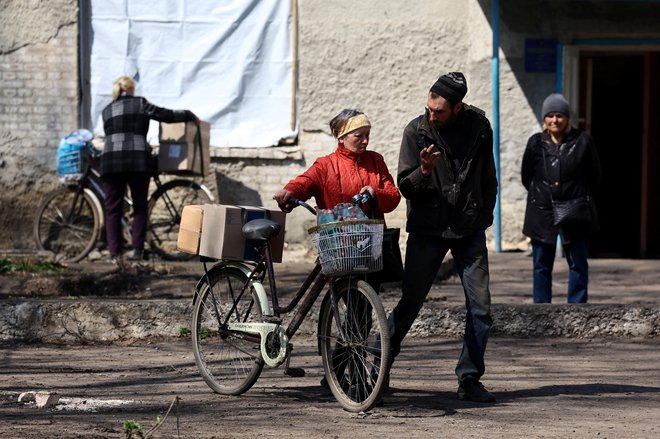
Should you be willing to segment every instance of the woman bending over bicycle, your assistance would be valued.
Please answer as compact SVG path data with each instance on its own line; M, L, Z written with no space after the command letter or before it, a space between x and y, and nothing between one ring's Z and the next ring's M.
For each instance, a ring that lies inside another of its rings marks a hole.
M284 188L276 192L274 198L282 211L289 212L295 207L288 202L291 197L305 201L314 196L319 209L331 209L339 203L350 203L354 194L369 193L369 200L363 206L365 214L375 219L384 219L384 214L393 211L397 206L401 197L382 155L367 149L371 127L369 119L360 111L352 109L344 109L328 123L332 133L338 142L336 150L331 154L318 158L310 168L287 184Z
M351 203L355 194L369 194L368 201L362 205L366 215L376 219L384 219L384 214L393 211L399 203L401 196L385 163L383 156L376 152L367 150L371 126L369 119L360 111L352 109L344 109L329 122L331 132L338 142L337 148L333 153L317 159L309 169L286 184L284 188L276 192L273 197L277 202L281 210L289 213L295 206L288 201L293 198L305 201L314 196L318 209L331 209L340 203ZM377 293L381 286L376 277L367 279ZM322 387L329 388L325 377L321 381Z
M147 198L150 179L152 172L151 165L151 149L146 139L150 119L168 123L192 121L199 123L199 119L189 110L171 110L155 106L142 97L134 96L136 82L130 77L122 76L113 83L112 102L105 107L102 112L105 135L105 144L101 159L101 172L105 194L106 218L106 235L110 256L119 269L124 269L121 247L122 243L122 233L123 201L127 186L130 187L134 213L131 238L132 250L126 257L130 260L141 260L147 229L148 203Z
M371 198L365 206L366 213L376 219L384 219L384 214L392 211L397 207L401 196L385 163L383 156L376 152L367 150L371 125L366 115L355 109L345 109L332 119L329 124L332 133L338 142L336 150L327 156L318 158L310 168L287 184L283 189L276 192L274 198L283 211L288 212L294 207L288 203L290 197L306 200L314 196L319 209L330 209L340 203L351 202L352 195L368 192Z

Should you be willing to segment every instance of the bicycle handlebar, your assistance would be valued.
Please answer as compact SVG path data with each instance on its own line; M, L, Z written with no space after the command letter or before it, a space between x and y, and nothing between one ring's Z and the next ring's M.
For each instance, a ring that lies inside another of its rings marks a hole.
M303 207L316 216L317 212L316 209L305 202L301 200L294 197L290 197L287 203L288 205L301 206ZM352 202L357 205L361 206L367 203L371 198L370 194L367 192L357 194L352 197Z
M292 197L288 200L289 203L294 205L303 207L313 214L316 215L316 209L305 202L299 199Z
M300 206L304 207L307 210L313 214L316 215L316 209L305 202L301 200L294 197L290 197L287 201L286 205L284 205L284 209L292 205L295 207ZM282 208L283 205L280 205L278 202L278 205ZM272 198L275 199L275 197Z

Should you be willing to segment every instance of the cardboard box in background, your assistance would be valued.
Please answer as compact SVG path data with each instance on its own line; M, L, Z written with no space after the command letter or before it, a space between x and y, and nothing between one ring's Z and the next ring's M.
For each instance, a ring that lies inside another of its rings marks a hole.
M177 240L177 248L178 250L193 254L199 254L199 248L201 239L203 219L204 207L203 205L188 205L183 207L181 218Z
M281 262L284 245L286 214L279 210L270 210L262 207L209 204L205 204L204 208L201 238L199 249L199 255L220 259L249 260L259 260L259 255L251 246L247 245L242 233L242 226L247 222L254 219L265 218L281 223L282 228L279 234L271 240L271 249L273 262Z
M210 124L200 121L199 127L201 144L196 143L198 127L194 122L166 123L161 122L159 126L159 140L158 169L160 173L207 175L209 171L210 157L209 143L210 137Z

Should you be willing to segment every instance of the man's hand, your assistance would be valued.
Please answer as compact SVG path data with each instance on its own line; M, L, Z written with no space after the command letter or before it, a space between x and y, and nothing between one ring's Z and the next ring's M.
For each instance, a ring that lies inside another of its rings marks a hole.
M420 152L421 172L424 177L429 176L432 172L436 164L442 153L440 151L432 152L436 145L432 144L426 148L423 148Z

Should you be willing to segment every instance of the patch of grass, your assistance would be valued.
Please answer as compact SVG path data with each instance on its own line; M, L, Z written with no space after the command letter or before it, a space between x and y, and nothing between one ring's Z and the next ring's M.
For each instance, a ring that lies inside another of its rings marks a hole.
M11 258L0 258L0 274L25 273L60 273L64 271L64 267L57 263L50 261L41 261L33 262L27 259L13 262Z
M179 337L187 336L190 335L191 331L190 330L187 326L180 326L179 329Z
M179 425L180 421L179 416L179 396L175 396L164 416L158 415L155 420L155 424L148 430L144 432L141 425L136 420L127 420L123 422L123 429L127 439L139 438L144 439L150 438L161 426L167 418L173 407L176 407L176 418L177 437L180 437Z
M144 436L142 432L142 428L139 423L133 420L126 420L123 424L123 429L127 439L130 439L134 437L138 437L142 438Z

